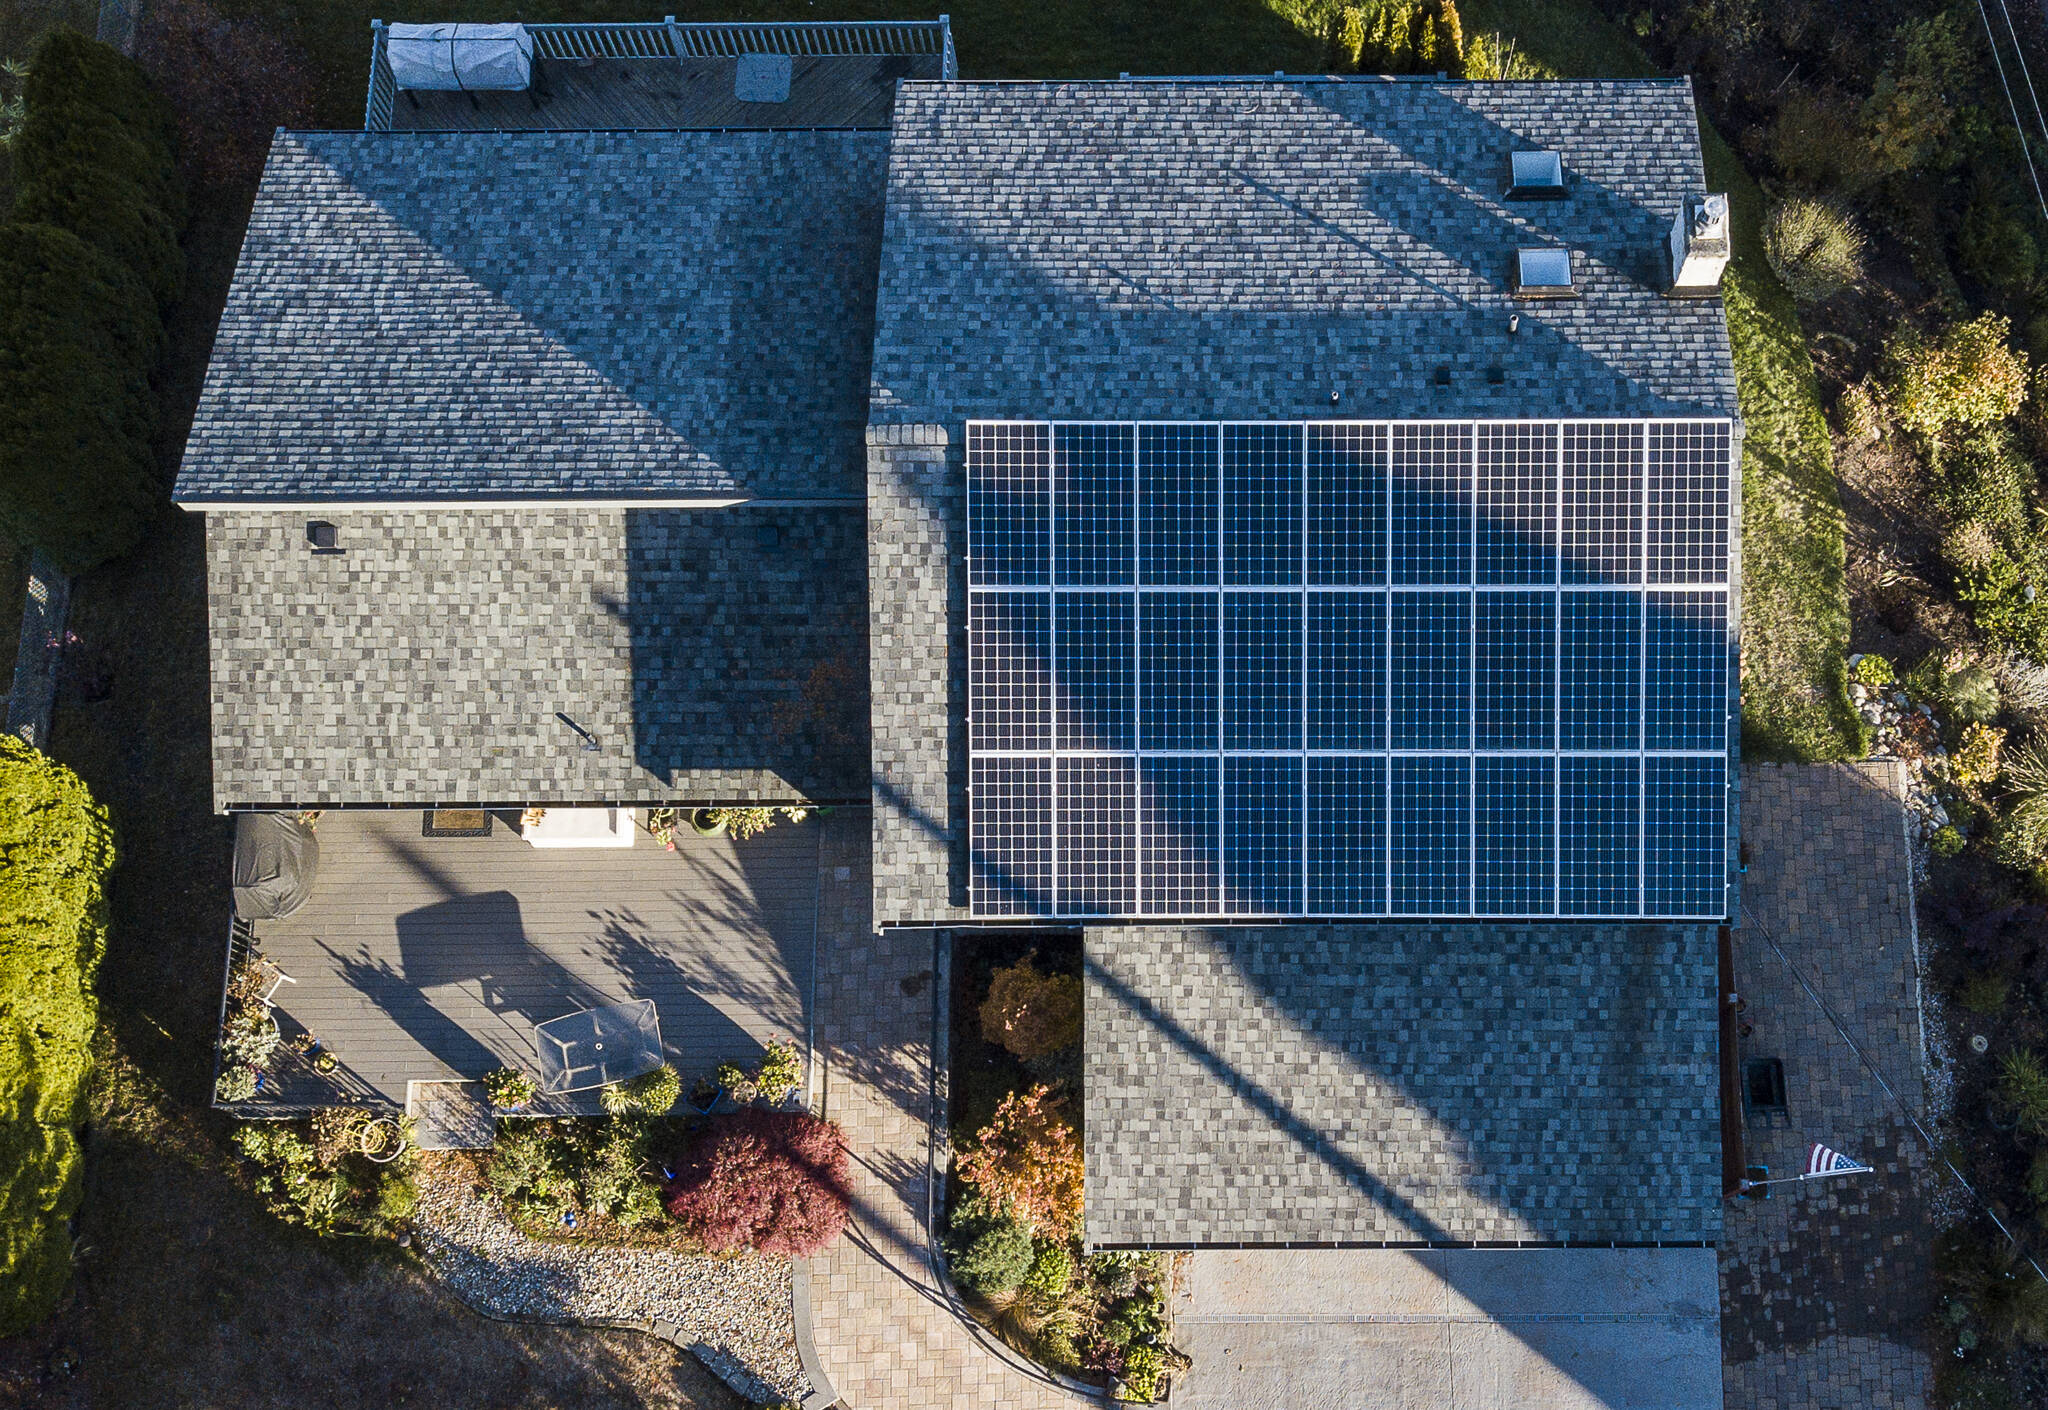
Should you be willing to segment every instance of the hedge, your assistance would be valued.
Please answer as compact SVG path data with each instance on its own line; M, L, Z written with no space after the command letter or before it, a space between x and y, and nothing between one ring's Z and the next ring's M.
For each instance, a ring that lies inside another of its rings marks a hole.
M161 329L152 301L135 276L72 234L51 225L0 224L0 530L18 541L42 548L67 571L80 572L124 551L137 540L156 508L159 495L151 443L154 403L148 379L160 351Z
M81 1118L97 1006L92 987L105 942L104 880L115 859L111 823L77 776L10 735L0 735L0 1336L26 1330L50 1314L69 1281L70 1251L66 1222L79 1208L81 1180L77 1126Z

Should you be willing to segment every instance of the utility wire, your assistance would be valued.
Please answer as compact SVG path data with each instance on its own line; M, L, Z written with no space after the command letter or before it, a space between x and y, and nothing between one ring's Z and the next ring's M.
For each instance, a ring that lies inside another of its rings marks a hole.
M2048 140L2048 117L2044 117L2043 112L2010 11L2007 0L1997 0L2014 47L2016 61L2024 79L2037 120L2037 124L2041 129L2044 140Z
M2048 1274L1984 1199L1949 1159L1909 1106L1900 1098L1883 1073L1855 1040L1834 1010L1820 995L1780 945L1768 927L1745 901L1741 909L1791 973L1810 999L1848 1045L1904 1118L1918 1134L1930 1152L1940 1161L2018 1253L2044 1282L2048 1284Z
M1983 1L1975 0L1991 48L1995 66L2007 99L2015 129L2044 220L2048 220L2048 195L2044 195L2039 173L2036 169L2030 146L2005 69Z

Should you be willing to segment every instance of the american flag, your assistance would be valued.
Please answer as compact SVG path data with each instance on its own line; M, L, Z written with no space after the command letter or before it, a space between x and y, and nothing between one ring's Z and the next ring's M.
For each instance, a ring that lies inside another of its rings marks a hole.
M1822 1144L1816 1143L1811 1150L1806 1175L1812 1177L1843 1173L1868 1172L1871 1168L1839 1153Z

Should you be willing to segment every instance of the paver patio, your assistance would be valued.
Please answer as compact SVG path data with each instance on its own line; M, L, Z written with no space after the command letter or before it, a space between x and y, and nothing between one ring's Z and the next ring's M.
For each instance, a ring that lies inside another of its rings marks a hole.
M1771 1201L1732 1204L1721 1249L1726 1410L1920 1410L1929 1403L1934 1367L1922 1337L1931 1302L1930 1156L1877 1083L1751 923L1736 931L1736 984L1753 1031L1743 1043L1743 1057L1777 1057L1784 1063L1787 1111L1778 1123L1745 1122L1747 1159L1778 1176L1801 1169L1811 1143L1822 1142L1874 1166L1875 1173L1775 1189ZM1902 1099L1921 1111L1923 1072L1911 891L1901 806L1901 765L1873 761L1854 765L1751 767L1743 772L1742 832L1753 860L1743 882L1745 904L1832 1007Z
M948 1305L927 1259L926 1216L933 1107L932 1040L936 980L932 931L875 932L871 926L870 835L867 809L842 809L826 819L822 836L817 1025L825 1114L842 1126L853 1155L854 1217L847 1235L809 1264L812 1334L821 1365L847 1410L1041 1410L1083 1403L1060 1389L1031 1379L977 1341Z

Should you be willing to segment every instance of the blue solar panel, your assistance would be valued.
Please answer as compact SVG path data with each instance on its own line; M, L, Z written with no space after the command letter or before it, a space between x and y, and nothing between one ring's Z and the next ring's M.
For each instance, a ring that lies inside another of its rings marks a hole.
M968 447L970 520L970 582L977 585L1029 586L1050 584L1049 490L1051 436L1046 425L970 425Z
M1728 521L1731 487L1729 474L1730 428L1725 422L1658 424L1649 427L1648 462L1650 517L1648 527L1649 551L1648 578L1653 583L1723 583L1728 573Z
M1392 742L1395 748L1466 748L1470 735L1470 657L1472 596L1465 592L1411 592L1392 595Z
M970 601L970 747L974 750L1047 750L1052 747L1051 594L1047 592L1004 592L976 593Z
M1480 914L1503 915L1546 914L1554 910L1555 795L1554 758L1549 756L1481 757L1476 760L1475 820L1476 908Z
M1161 915L1213 915L1219 911L1221 871L1220 854L1220 785L1218 757L1144 757L1139 760L1141 832L1141 907L1146 913Z
M1134 712L1134 654L1133 594L1127 592L1063 592L1055 595L1054 634L1058 748L1067 749L1130 749L1135 747Z
M1465 425L1395 425L1392 435L1392 573L1395 584L1461 584L1471 581L1473 524L1473 429Z
M970 779L973 807L971 898L973 909L981 915L1042 915L1054 911L1053 852L1052 760L1048 758L979 758L974 761Z
M1476 595L1475 698L1476 747L1483 749L1549 749L1554 747L1558 701L1556 674L1556 597L1548 592L1487 592Z
M1470 913L1470 762L1466 757L1397 756L1392 759L1391 878L1394 913L1432 915Z
M1214 749L1218 747L1219 646L1218 597L1215 593L1146 593L1139 594L1139 656L1140 660L1139 731L1140 748L1161 750Z
M1302 579L1303 430L1299 425L1226 425L1222 427L1223 481L1223 582L1235 586L1298 585Z
M1316 585L1377 586L1387 581L1387 429L1381 426L1313 425L1308 428L1307 457L1308 476L1309 582Z
M1723 749L1728 743L1728 677L1730 646L1727 636L1727 601L1720 592L1650 593L1647 608L1648 672L1645 707L1646 747L1656 749Z
M1133 576L1134 461L1133 434L1128 426L1062 426L1056 427L1053 439L1053 503L1056 583L1063 586L1129 585Z
M1058 758L1055 795L1060 823L1056 888L1059 912L1072 915L1118 915L1133 912L1136 900L1136 762L1128 757Z
M1640 688L1642 672L1641 637L1642 596L1633 592L1589 592L1561 594L1560 688L1561 744L1565 749L1631 749L1639 747Z
M1484 425L1478 428L1477 537L1477 576L1481 584L1553 584L1557 577L1558 428L1552 425Z
M1213 585L1219 581L1218 533L1219 435L1215 425L1142 426L1138 429L1140 581L1148 585L1176 586Z
M1733 481L1728 422L1141 424L970 423L967 434L967 672L972 909L985 916L1466 915L1718 916L1725 907L1727 762L1733 688L1727 583Z
M1308 914L1329 916L1385 914L1386 908L1386 763L1382 756L1342 758L1320 757L1307 760Z
M1640 581L1644 487L1641 427L1625 424L1569 424L1563 427L1563 460L1562 579L1567 584L1632 584Z
M1300 914L1302 910L1302 760L1298 757L1228 757L1224 759L1224 910L1234 915Z
M1559 760L1560 853L1559 911L1574 915L1625 915L1638 913L1639 803L1639 761L1638 757L1564 757Z
M1224 748L1229 749L1300 749L1302 745L1302 596L1298 593L1228 593L1224 595Z
M1376 750L1386 748L1386 594L1379 592L1325 592L1308 596L1308 749Z
M1727 912L1727 796L1725 760L1717 757L1656 757L1645 760L1645 912L1652 914L1719 918Z

